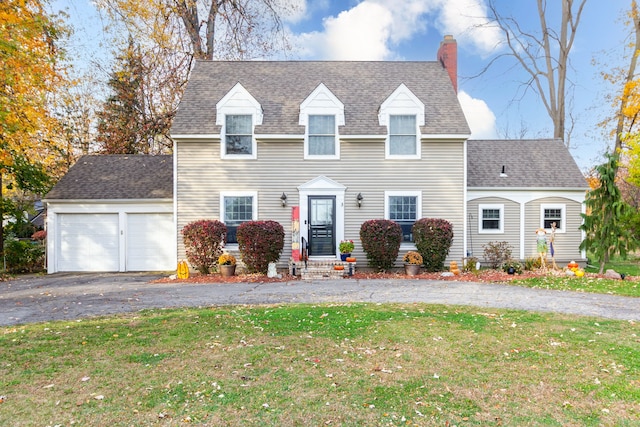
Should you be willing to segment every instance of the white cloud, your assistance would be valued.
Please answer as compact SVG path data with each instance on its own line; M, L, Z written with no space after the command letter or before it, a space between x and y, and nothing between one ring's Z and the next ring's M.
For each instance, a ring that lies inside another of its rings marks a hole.
M306 48L305 56L314 56L329 60L381 60L387 58L390 53L387 46L392 20L391 14L388 9L368 1L364 1L348 11L343 11L336 17L328 17L323 21L324 32L316 32L304 34L299 40Z
M326 17L323 22L323 31L310 32L294 36L298 42L300 54L305 57L331 60L383 60L393 57L393 46L427 31L429 27L436 28L443 34L451 34L464 46L468 46L483 55L492 52L498 44L501 36L498 29L489 25L485 0L396 0L392 3L387 0L363 0L352 8L341 12L336 16ZM307 10L304 0L297 0L303 10Z
M445 34L453 34L458 41L475 47L484 55L492 53L498 46L502 37L500 30L496 26L491 24L487 16L487 8L484 0L444 0L436 24Z
M459 91L458 98L468 123L471 130L471 139L494 139L497 137L496 126L496 117L484 100L473 98L464 91Z

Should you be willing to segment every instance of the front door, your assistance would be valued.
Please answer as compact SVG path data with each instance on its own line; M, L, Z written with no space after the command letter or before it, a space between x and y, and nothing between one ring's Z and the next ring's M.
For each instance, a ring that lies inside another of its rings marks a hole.
M309 256L336 256L335 228L336 208L336 196L308 196L309 231Z

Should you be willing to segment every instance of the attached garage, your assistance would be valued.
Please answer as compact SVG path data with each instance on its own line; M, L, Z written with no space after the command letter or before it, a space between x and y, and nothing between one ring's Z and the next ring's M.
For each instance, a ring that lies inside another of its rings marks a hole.
M49 273L60 272L109 272L174 270L176 265L176 249L172 191L172 156L103 155L105 156L83 156L47 195L47 268Z

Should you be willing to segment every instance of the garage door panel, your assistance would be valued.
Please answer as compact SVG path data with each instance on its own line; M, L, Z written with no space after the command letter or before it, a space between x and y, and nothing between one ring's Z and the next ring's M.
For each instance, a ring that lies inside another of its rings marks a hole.
M173 240L174 230L173 218L172 214L158 213L131 214L127 214L127 237L126 250L127 256L126 267L127 271L162 271L175 269Z
M57 253L58 271L119 271L119 263L118 214L58 214L58 244Z

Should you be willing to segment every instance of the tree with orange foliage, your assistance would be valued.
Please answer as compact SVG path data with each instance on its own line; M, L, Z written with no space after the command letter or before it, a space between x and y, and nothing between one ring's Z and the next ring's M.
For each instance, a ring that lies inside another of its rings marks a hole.
M48 16L40 0L1 0L0 5L0 81L0 198L2 194L2 181L12 186L42 194L46 191L50 183L47 169L56 163L58 150L56 144L59 126L52 113L53 91L65 82L64 71L60 64L63 56L57 44L65 29L55 17ZM3 232L0 220L0 253L3 248ZM0 209L0 219L3 213Z

